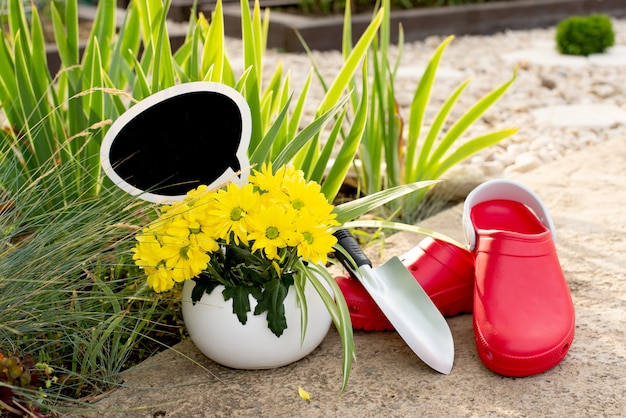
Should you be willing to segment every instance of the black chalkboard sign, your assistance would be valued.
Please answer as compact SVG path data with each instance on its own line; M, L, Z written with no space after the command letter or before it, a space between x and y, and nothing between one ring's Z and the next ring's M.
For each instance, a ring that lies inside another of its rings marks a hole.
M250 138L251 124L250 110L243 97L235 90L225 85L211 82L191 82L168 88L146 98L130 108L115 121L105 136L101 148L101 162L105 172L119 187L131 194L148 201L163 203L181 200L188 191L202 184L216 186L234 177L243 168L239 178L245 182L248 165L247 150Z

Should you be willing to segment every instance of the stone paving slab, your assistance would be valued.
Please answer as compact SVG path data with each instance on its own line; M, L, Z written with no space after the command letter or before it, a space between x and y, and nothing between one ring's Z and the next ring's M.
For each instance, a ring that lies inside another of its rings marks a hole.
M557 367L542 374L525 378L507 378L492 373L483 366L476 353L470 314L448 319L456 345L455 364L450 375L438 374L423 364L394 332L378 333L355 332L358 362L354 365L348 389L340 396L340 345L337 333L332 330L318 349L301 361L278 369L255 371L234 370L219 366L207 359L188 340L126 372L124 386L94 405L102 412L91 415L101 417L216 417L229 416L280 417L369 417L388 416L459 417L594 416L615 417L626 416L624 389L626 385L626 212L623 207L626 202L626 140L620 138L594 146L514 178L535 190L545 202L555 222L559 257L571 290L577 314L576 337L568 355ZM401 232L387 239L384 246L372 246L366 250L376 262L409 249L422 238ZM422 225L461 239L461 208L460 204L429 219ZM311 394L311 402L304 401L297 395L299 385Z
M553 126L565 127L586 128L605 129L618 124L626 124L626 110L616 106L600 104L590 104L557 105L536 109L530 113L541 122Z

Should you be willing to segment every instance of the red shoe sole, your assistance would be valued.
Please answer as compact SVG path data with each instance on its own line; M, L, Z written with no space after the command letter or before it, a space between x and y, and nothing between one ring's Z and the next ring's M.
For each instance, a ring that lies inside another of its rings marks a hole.
M525 377L541 373L554 367L560 363L567 354L574 338L575 321L572 319L570 330L561 341L555 344L553 348L542 352L534 356L526 354L521 356L516 356L501 352L495 351L488 341L483 336L480 328L474 320L474 330L477 349L479 357L485 366L492 371L498 374L509 377Z

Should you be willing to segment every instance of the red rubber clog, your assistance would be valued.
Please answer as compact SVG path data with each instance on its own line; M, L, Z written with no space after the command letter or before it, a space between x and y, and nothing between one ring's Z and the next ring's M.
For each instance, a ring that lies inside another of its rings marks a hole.
M473 257L470 252L455 245L428 237L423 240L414 248L400 258L444 316L451 316L466 312L471 312L473 306L474 280ZM338 276L336 280L346 300L350 312L353 328L368 331L380 331L393 330L393 327L358 280L343 276Z
M574 337L575 315L572 299L557 256L554 235L554 227L545 207L539 198L530 190L518 183L504 180L493 180L478 187L467 197L464 209L464 225L469 248L475 253L475 285L473 322L476 345L480 359L488 369L505 376L521 377L541 373L557 365L567 354Z
M463 313L471 313L473 309L474 279L474 263L473 256L469 251L447 242L427 237L414 248L400 258L420 284L444 316L453 316Z
M393 331L394 327L389 321L359 281L347 276L337 276L335 279L346 301L348 307L353 328L366 331Z

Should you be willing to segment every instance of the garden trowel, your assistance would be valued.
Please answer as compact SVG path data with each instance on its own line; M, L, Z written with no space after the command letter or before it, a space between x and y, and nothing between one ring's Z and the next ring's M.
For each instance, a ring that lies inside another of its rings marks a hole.
M394 257L379 267L372 268L371 263L348 230L338 230L334 234L338 240L338 244L350 255L356 264L356 268L352 265L352 261L338 250L336 255L352 277L360 281L366 290L399 334L420 359L440 373L450 374L454 359L454 345L450 329L445 319L421 286L398 257Z

